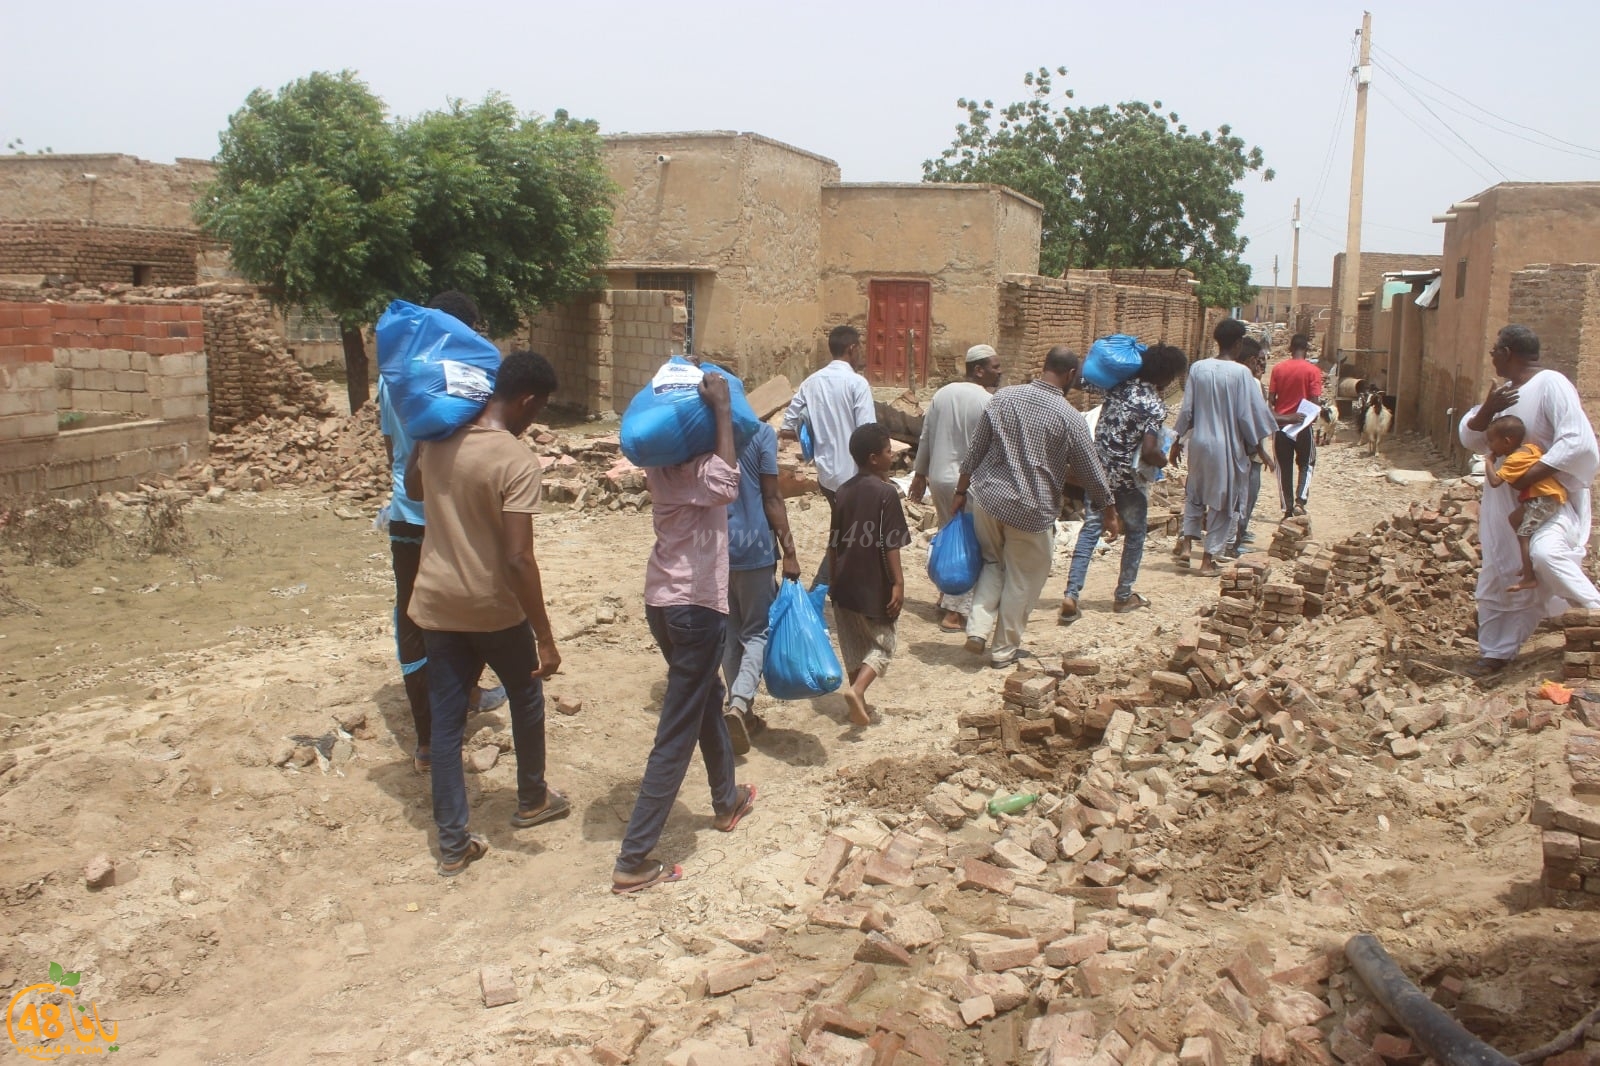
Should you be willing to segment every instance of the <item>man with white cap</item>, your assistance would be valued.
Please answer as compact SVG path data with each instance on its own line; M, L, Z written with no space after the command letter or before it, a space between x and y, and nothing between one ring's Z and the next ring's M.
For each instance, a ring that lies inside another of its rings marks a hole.
M941 387L929 403L919 440L908 498L919 503L930 487L940 528L953 518L952 500L960 475L960 462L967 452L992 393L1001 378L1002 366L996 350L988 344L978 344L968 349L965 361L966 377ZM942 595L938 604L943 610L939 628L947 632L963 632L973 598L972 591L957 596Z

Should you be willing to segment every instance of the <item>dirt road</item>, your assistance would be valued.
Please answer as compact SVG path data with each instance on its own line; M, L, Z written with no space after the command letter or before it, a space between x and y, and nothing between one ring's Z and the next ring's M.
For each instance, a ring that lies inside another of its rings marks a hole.
M8 996L59 963L84 975L80 997L120 1023L120 1055L151 1062L551 1062L562 1047L586 1048L637 1010L655 1023L634 1061L659 1063L694 1039L722 1040L756 1006L802 1004L850 962L846 943L806 924L815 895L801 876L830 830L878 838L926 795L950 752L958 713L996 706L1003 674L983 668L937 627L919 552L908 567L908 605L894 671L874 689L883 723L852 734L839 697L761 707L771 724L739 771L762 789L757 813L730 836L714 832L702 774L692 767L657 854L686 868L683 883L628 899L608 894L609 873L653 732L664 667L642 621L642 565L651 540L649 514L552 510L536 519L537 545L565 664L546 692L583 701L577 715L549 714L549 779L575 802L569 820L515 832L512 758L469 778L473 828L491 839L490 856L453 881L435 874L427 781L410 770L411 729L390 640L387 540L317 497L272 492L191 505L187 561L107 553L71 568L22 567L7 557L0 583L40 612L0 615L0 944L0 987ZM1596 979L1596 915L1528 909L1539 860L1536 831L1525 825L1528 759L1553 758L1549 737L1526 738L1451 779L1371 770L1336 803L1301 792L1215 805L1184 830L1171 935L1190 949L1195 982L1211 983L1204 966L1229 946L1261 938L1285 965L1365 927L1384 932L1401 951L1470 973L1504 1016L1504 1046L1534 1043L1568 1023ZM1059 545L1056 574L1035 613L1028 646L1040 656L1090 655L1110 669L1159 666L1181 621L1216 598L1216 584L1176 570L1160 534L1152 536L1139 586L1155 606L1123 617L1108 612L1116 549L1092 569L1081 623L1064 630L1051 625L1071 541ZM1311 510L1319 539L1364 529L1429 488L1391 484L1366 456L1344 445L1325 450ZM742 957L755 936L782 962L761 1003L691 998L706 967ZM486 1012L478 987L482 967L509 967L521 999ZM814 565L826 512L791 500L805 567ZM326 756L302 768L272 765L287 736L319 740ZM502 710L474 718L469 752L509 728ZM114 885L88 890L83 866L102 853L117 865ZM951 1062L984 1054L977 1029L949 1035ZM1387 460L1414 467L1428 458L1394 441ZM1271 486L1258 511L1270 536ZM872 776L840 777L884 759ZM960 915L977 928L992 915Z

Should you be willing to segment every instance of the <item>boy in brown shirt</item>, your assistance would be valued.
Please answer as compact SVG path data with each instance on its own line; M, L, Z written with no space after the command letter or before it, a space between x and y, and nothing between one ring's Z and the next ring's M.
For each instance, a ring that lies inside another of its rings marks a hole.
M838 488L824 570L831 575L830 596L834 603L839 645L849 685L843 691L852 725L865 726L872 720L864 697L871 683L886 672L896 647L895 625L903 604L904 584L899 551L911 540L897 490L885 480L892 464L891 438L879 422L857 427L850 439L850 453L860 472Z
M530 427L558 385L553 368L541 355L519 350L502 361L489 403L476 419L445 440L419 443L406 473L406 492L412 499L426 500L428 528L408 612L423 632L429 667L433 808L439 832L440 873L451 877L488 852L487 840L467 831L468 805L461 754L468 696L485 664L492 668L507 691L517 765L518 806L511 825L524 829L568 814L571 805L546 784L543 682L560 664L543 598L541 579L532 544L532 515L537 509L541 469L533 453L517 439Z

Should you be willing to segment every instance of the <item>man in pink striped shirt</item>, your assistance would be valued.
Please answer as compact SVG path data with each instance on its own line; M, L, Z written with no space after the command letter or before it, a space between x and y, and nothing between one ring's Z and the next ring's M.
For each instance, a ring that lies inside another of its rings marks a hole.
M739 482L727 381L718 374L706 374L700 385L701 397L717 418L716 450L680 465L646 470L656 541L647 565L645 602L648 625L669 666L668 679L656 736L614 870L612 891L625 894L682 877L681 867L650 859L698 744L709 775L716 829L730 833L754 806L756 787L735 784L733 745L723 717L724 689L719 675L728 609L728 555L727 506L738 496Z

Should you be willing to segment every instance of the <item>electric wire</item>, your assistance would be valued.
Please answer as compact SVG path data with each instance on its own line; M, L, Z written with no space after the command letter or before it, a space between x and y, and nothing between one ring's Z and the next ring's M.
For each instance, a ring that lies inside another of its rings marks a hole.
M1380 67L1407 93L1412 96L1435 121L1499 174L1503 180L1511 180L1510 175L1447 122L1433 109L1425 99L1394 71L1384 65Z
M1391 104L1396 112L1416 126L1427 136L1442 148L1453 158L1482 180L1492 185L1496 182L1468 160L1459 155L1449 144L1442 139L1426 124L1409 113L1397 98L1391 96L1378 87L1373 86L1379 96Z
M1382 54L1423 81L1452 96L1495 120L1566 146L1590 157L1600 157L1600 149L1572 142L1495 113L1475 103L1461 94L1428 77L1405 62L1398 56L1374 43L1373 50Z

